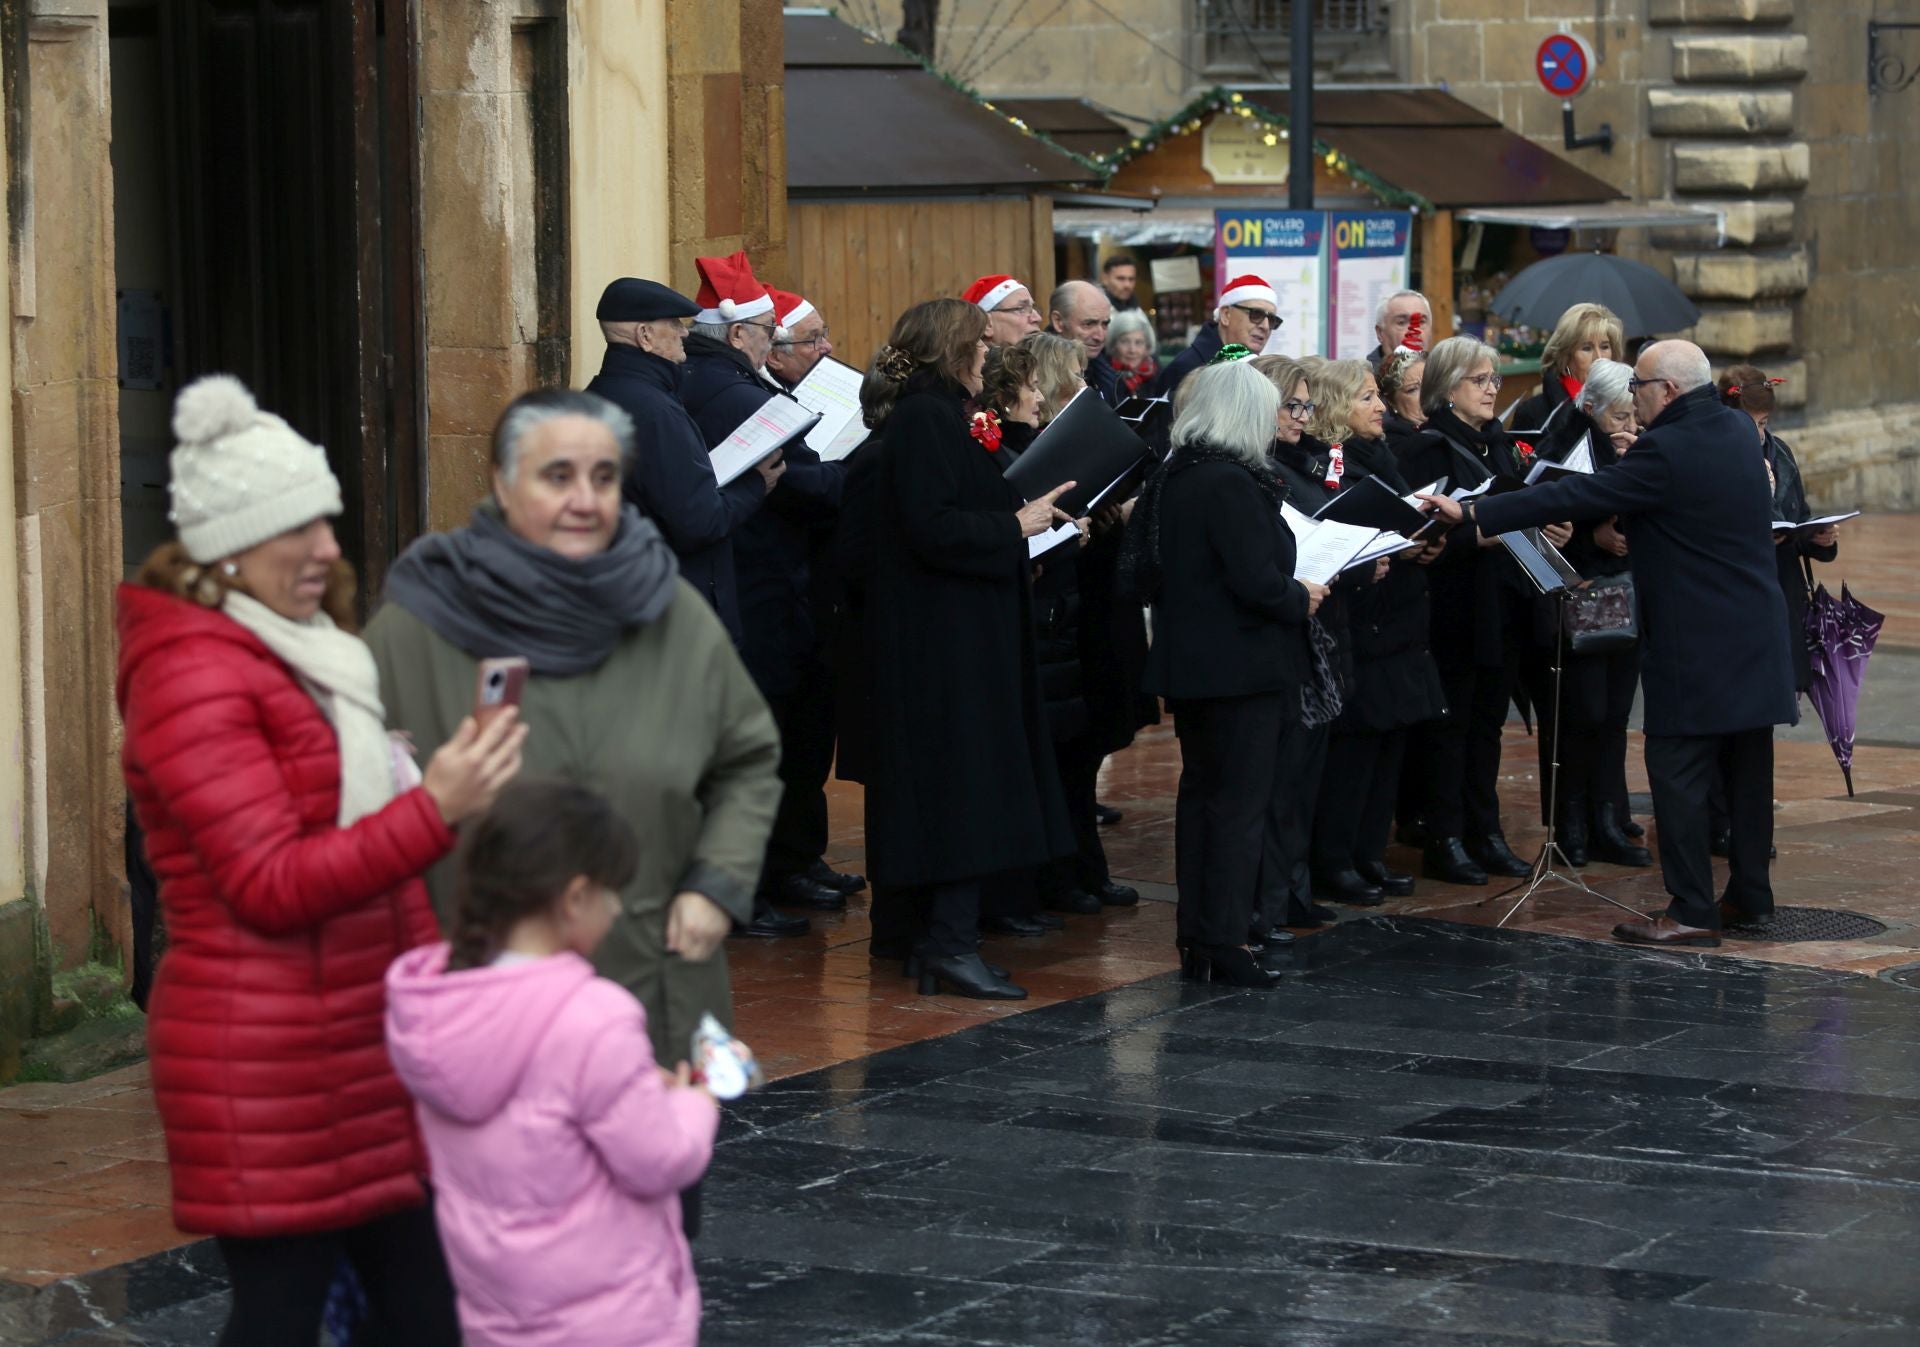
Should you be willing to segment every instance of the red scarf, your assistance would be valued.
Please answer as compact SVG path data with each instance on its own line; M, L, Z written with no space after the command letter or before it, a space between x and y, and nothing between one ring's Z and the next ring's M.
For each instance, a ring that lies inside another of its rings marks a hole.
M1144 385L1158 373L1157 365L1151 357L1147 356L1142 358L1138 365L1128 366L1117 361L1113 362L1113 367L1118 375L1121 390L1128 395L1137 394Z

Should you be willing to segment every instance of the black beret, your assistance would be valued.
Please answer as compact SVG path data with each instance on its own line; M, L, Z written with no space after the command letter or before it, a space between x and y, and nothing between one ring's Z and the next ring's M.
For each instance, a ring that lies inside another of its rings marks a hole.
M627 322L688 317L696 316L700 309L693 301L664 285L644 279L622 278L611 282L603 292L596 310L596 319L600 321Z

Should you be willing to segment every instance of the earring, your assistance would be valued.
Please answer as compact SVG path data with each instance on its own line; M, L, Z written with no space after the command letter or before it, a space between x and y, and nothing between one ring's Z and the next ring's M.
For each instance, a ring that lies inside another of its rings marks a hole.
M234 578L238 576L239 572L238 565L234 562L229 560L222 562L221 567L222 573L229 578Z

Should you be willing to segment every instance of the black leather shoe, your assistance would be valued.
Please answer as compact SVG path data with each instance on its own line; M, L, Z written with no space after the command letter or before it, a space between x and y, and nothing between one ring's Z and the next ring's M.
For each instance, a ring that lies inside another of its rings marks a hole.
M1043 931L1063 930L1066 924L1062 916L1043 910L1032 912L1029 919L1042 927Z
M1412 847L1424 847L1433 839L1429 838L1425 820L1417 815L1401 820L1396 832L1396 840L1402 845Z
M1093 915L1101 912L1101 902L1097 897L1076 888L1053 892L1041 900L1043 907L1053 911L1079 915Z
M1120 822L1124 816L1123 811L1101 803L1095 803L1094 810L1098 826L1112 826Z
M1094 895L1103 907L1128 907L1137 905L1141 899L1138 890L1130 886L1110 880L1095 891Z
M1022 937L1036 937L1046 934L1050 928L1038 919L1019 916L996 916L983 918L980 924L984 932Z
M994 974L977 953L922 960L919 975L919 992L925 996L947 991L974 999L999 1000L1018 1000L1027 998L1026 990Z
M1358 906L1379 906L1384 900L1383 891L1377 886L1369 883L1352 868L1326 874L1315 874L1313 881L1313 890L1316 897L1332 902Z
M1713 856L1723 858L1730 857L1731 836L1730 829L1722 828L1712 832L1710 838L1710 851Z
M1562 819L1555 833L1560 849L1570 865L1580 869L1589 862L1589 834L1587 805L1584 799L1575 798L1567 801L1562 810Z
M1642 839L1645 835L1645 828L1630 816L1622 812L1620 819L1620 829L1623 834L1632 839Z
M1609 812L1602 810L1594 816L1594 828L1589 850L1593 859L1607 863L1646 868L1653 863L1650 851L1632 840Z
M1455 836L1430 840L1423 850L1423 872L1428 878L1459 885L1485 886L1489 881L1488 873L1469 857L1461 840Z
M1400 897L1411 896L1415 891L1415 882L1413 876L1393 871L1380 862L1367 861L1355 863L1355 871L1363 880L1377 887L1388 897Z
M811 910L835 912L844 910L847 905L846 894L816 882L802 872L777 878L768 885L765 896L767 901L778 906L803 908Z
M1251 949L1241 947L1195 946L1187 950L1183 962L1183 977L1192 981L1222 983L1235 986L1263 988L1274 986L1281 975L1261 966Z
M849 896L859 892L867 886L866 876L856 873L835 871L822 859L817 859L806 873L808 878L821 885Z
M1519 878L1531 875L1532 866L1512 852L1502 833L1494 832L1481 837L1467 838L1465 844L1468 855L1490 875L1500 875Z
M917 954L909 953L903 959L903 975L910 980L918 980L922 977L925 965L922 957ZM1005 979L1009 978L1009 969L982 959L983 966L995 977Z
M733 923L732 935L759 938L776 938L802 936L808 934L811 928L809 919L803 916L792 916L778 912L767 906L757 905L751 921L745 924Z
M1249 931L1248 940L1249 945L1255 947L1282 947L1294 943L1296 938L1293 933L1282 927L1276 926L1264 929L1257 926Z

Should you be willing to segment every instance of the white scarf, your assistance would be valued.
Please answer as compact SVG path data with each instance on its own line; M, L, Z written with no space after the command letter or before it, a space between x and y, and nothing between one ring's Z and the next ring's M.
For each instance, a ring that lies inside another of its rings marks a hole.
M339 629L323 612L304 622L292 621L244 594L228 591L222 611L257 636L270 651L288 665L336 731L340 760L339 825L344 827L386 806L395 796L395 765L379 689L377 669L370 649L359 638Z

